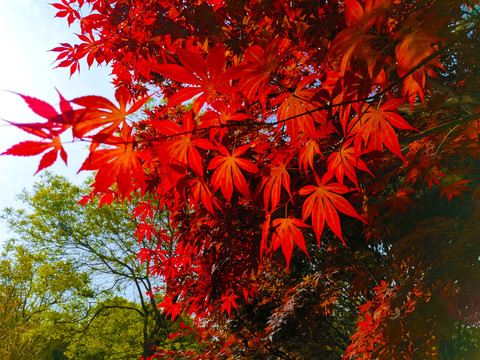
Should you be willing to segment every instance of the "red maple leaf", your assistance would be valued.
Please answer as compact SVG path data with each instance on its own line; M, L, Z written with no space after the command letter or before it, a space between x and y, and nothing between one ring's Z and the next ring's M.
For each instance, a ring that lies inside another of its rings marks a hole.
M58 18L66 17L69 25L71 25L76 19L80 19L81 17L79 13L74 9L70 5L67 0L61 0L62 4L57 3L53 3L52 6L59 10L56 14L55 17L60 17Z
M385 206L389 206L391 210L391 213L394 214L398 211L400 211L405 214L406 212L406 206L408 205L412 205L413 203L409 196L413 191L412 189L399 189L396 194L390 197L385 204Z
M213 197L213 193L201 179L197 178L192 178L187 180L187 184L189 188L189 192L191 204L195 207L201 204L212 214L214 214L214 205L221 210L220 204L219 206L217 199Z
M91 150L90 154L83 164L80 170L98 170L95 179L95 191L101 192L105 192L116 182L118 187L118 191L123 198L132 190L132 177L137 184L142 184L144 180L144 172L139 159L142 155L138 152L134 150L134 140L131 134L131 129L128 125L124 125L121 132L120 136L111 136L104 140L104 144L115 147L112 149L97 149Z
M457 196L461 198L463 198L463 192L468 191L472 191L469 187L464 184L466 184L472 181L473 180L458 180L450 184L441 187L441 191L440 198L444 195L446 196L449 201L450 202L453 197L453 196Z
M258 45L254 45L248 48L245 52L244 61L241 65L243 66L243 70L239 73L240 81L237 88L241 91L250 102L257 98L259 99L261 104L265 105L267 95L271 90L269 81L272 70L275 69L281 58L280 50L281 38L277 38L270 43L268 47L264 49Z
M400 129L411 130L416 130L409 123L394 111L404 102L402 98L390 100L382 105L377 109L365 102L356 110L358 115L352 119L349 125L348 130L349 135L354 134L355 138L354 143L354 147L357 154L361 154L363 149L367 151L383 151L383 144L397 156L403 159L399 142L396 134L392 126Z
M284 254L287 264L287 268L289 267L289 263L292 255L293 249L293 244L295 243L308 255L304 238L303 233L298 227L310 227L302 221L298 219L291 217L287 218L283 218L275 219L272 224L276 228L274 233L272 237L272 246L274 251L281 245L283 254Z
M225 70L226 62L225 49L222 45L218 45L211 49L205 60L198 53L182 50L178 50L178 58L183 66L172 64L160 64L153 67L153 71L157 72L175 81L185 84L196 85L192 87L187 87L179 91L169 98L168 105L169 107L181 104L186 101L199 94L202 94L194 100L192 108L197 115L206 101L216 92L228 92L228 88L221 86L228 81L239 77L238 69L232 68Z
M282 156L278 155L273 159L271 163L264 168L270 175L263 177L262 183L262 187L264 187L264 199L265 209L267 209L271 198L271 207L273 211L279 203L282 185L290 196L290 199L292 196L290 190L290 176L288 172L287 167L289 160Z
M353 139L351 139L343 143L341 148L337 151L332 153L327 160L328 164L328 171L334 173L338 181L343 185L344 175L345 175L356 185L358 186L356 173L355 168L368 172L372 177L373 175L367 167L363 160L360 159L359 156L350 145Z
M119 104L119 108L109 100L103 97L97 96L87 96L74 99L72 102L85 108L75 111L79 114L73 126L73 136L81 138L90 133L99 130L99 133L107 136L113 134L121 124L126 124L126 117L140 109L147 101L150 97L145 97L140 100L134 102L132 106L127 110L126 107L131 98L127 88L121 87L116 90L115 97Z
M426 58L433 54L436 49L435 44L439 42L440 38L430 33L424 29L417 29L405 36L403 40L397 45L395 53L398 61L398 73L401 78L416 67ZM443 68L438 59L432 59L429 63L422 66L404 79L403 95L408 97L412 107L415 100L417 93L423 102L424 97L423 93L423 89L425 85L426 71L430 72L430 75L436 76L431 69L431 65Z
M310 137L315 137L315 122L321 123L323 119L323 113L318 110L319 104L311 100L317 92L316 89L306 89L304 88L317 78L315 75L304 78L299 84L295 90L296 91L283 93L278 96L272 101L272 105L282 104L278 107L277 116L277 120L280 122L284 121L289 135L291 139L296 142L300 133L303 133Z
M218 146L218 151L222 154L212 159L208 166L208 170L216 169L212 176L211 183L215 190L220 188L226 200L230 203L233 191L233 185L245 196L250 196L249 188L245 178L240 169L253 173L257 173L259 171L256 165L255 165L248 160L237 157L243 154L246 150L250 148L250 144L246 144L234 150L232 154L222 145Z
M57 112L54 107L46 102L33 97L20 94L18 94L27 104L34 113L47 120L45 123L18 123L8 122L12 125L26 132L41 138L43 139L54 138L61 134L72 126L77 117L69 102L58 92L60 99L60 113Z
M225 310L230 317L230 315L232 306L236 309L238 309L235 299L240 297L232 292L231 292L227 294L224 294L220 300L222 303L221 310L222 314Z
M340 60L339 71L340 75L344 75L352 58L361 55L367 62L370 73L377 59L373 56L369 41L373 37L367 34L369 30L390 5L391 0L372 0L366 1L365 8L356 0L345 0L345 20L348 27L339 32L332 43L331 50L332 57L334 61Z
M317 141L313 139L309 139L307 143L300 149L299 162L299 167L304 169L306 173L309 166L313 171L313 162L315 154L321 155L323 157L322 153L320 152L320 148L318 143Z
M67 155L61 142L60 135L71 126L74 121L74 113L68 101L65 100L62 95L58 92L60 99L60 105L61 113L58 113L53 106L43 101L36 98L18 94L24 100L34 113L47 120L45 123L27 123L25 124L8 122L12 125L42 139L41 141L25 141L15 145L1 154L7 155L24 156L32 156L41 154L47 151L41 159L36 173L52 165L56 160L59 153L66 165L67 163Z
M39 166L36 173L52 165L56 160L58 156L58 153L60 153L62 159L67 165L67 155L58 136L49 139L51 142L33 141L25 141L18 144L14 145L0 155L30 156L38 155L50 149L51 150L45 153L40 161Z
M154 122L152 125L162 134L172 138L172 139L162 143L158 152L165 155L164 161L171 165L191 168L198 177L203 178L203 168L202 159L197 147L205 149L214 149L215 147L209 141L194 136L194 121L192 112L188 112L184 117L182 127L173 121L166 120Z
M183 309L182 308L182 304L173 300L171 296L163 296L163 301L157 306L164 309L163 310L166 314L171 316L173 322L175 318L181 314Z
M357 212L349 202L345 198L340 195L350 191L347 187L338 183L333 183L327 184L333 175L328 173L320 180L316 175L315 177L318 186L308 185L300 189L299 192L302 195L306 195L311 194L305 201L303 205L302 212L304 221L311 216L312 221L312 225L319 242L326 221L331 230L344 242L341 231L340 220L338 214L338 210L342 213L356 218L363 221Z

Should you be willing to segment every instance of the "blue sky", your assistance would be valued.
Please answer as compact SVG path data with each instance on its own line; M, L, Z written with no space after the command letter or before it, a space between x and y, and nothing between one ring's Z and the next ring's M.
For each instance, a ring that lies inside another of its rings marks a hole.
M22 99L9 91L17 92L44 100L55 106L59 103L55 87L68 99L95 94L114 100L114 90L109 78L110 70L106 68L93 68L89 70L85 63L82 67L80 75L76 74L70 79L68 69L53 69L57 54L49 51L61 42L76 43L75 28L69 28L65 19L53 18L57 10L48 4L53 0L0 0L0 83L0 118L15 122L35 122L43 120L30 111ZM39 175L34 176L40 159L38 156L29 158L6 156L0 156L0 209L9 206L15 206L14 195L25 189L29 189L35 181L39 179ZM86 154L85 144L76 143L65 145L69 158L68 168L59 161L51 168L53 172L66 176L74 183L80 183L88 174L76 175ZM21 141L32 139L29 135L15 128L8 126L2 121L0 125L0 152ZM0 223L0 242L9 238L6 227Z

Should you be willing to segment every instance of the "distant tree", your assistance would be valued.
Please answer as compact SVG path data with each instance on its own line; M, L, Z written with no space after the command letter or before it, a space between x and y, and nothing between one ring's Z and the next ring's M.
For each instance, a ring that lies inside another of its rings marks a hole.
M143 335L141 331L143 327L143 316L140 315L141 309L139 305L120 297L113 297L102 301L98 301L88 316L83 321L64 325L65 330L62 334L70 334L68 345L64 351L64 355L69 359L89 360L98 359L112 360L117 359L138 359L142 354ZM166 332L175 330L169 323L164 330Z
M8 360L12 360L21 357L21 337L29 328L19 318L18 312L19 304L19 299L13 297L10 293L13 289L8 289L2 285L0 291L0 358Z
M0 347L2 359L50 359L51 354L62 344L68 344L68 336L64 339L58 339L52 322L60 313L62 319L80 321L88 309L88 298L91 293L89 275L85 272L79 272L70 262L49 257L45 252L34 252L22 246L10 243L1 255L0 260L0 297L2 301L0 307L1 320L0 325L1 340Z
M151 248L151 244L146 240L139 244L135 236L136 223L132 220L132 206L113 203L99 207L95 202L89 202L81 206L77 203L88 193L86 188L70 184L65 178L46 173L30 192L25 191L17 197L23 203L20 209L5 209L2 216L15 236L10 245L28 252L28 256L16 257L16 267L23 266L33 272L36 266L42 271L34 273L39 276L48 270L52 273L44 276L58 277L62 275L60 264L69 264L70 276L65 275L62 279L69 287L69 309L63 308L60 314L61 321L76 324L69 330L85 332L84 336L72 336L82 342L69 345L67 353L76 350L74 359L81 359L78 350L81 343L91 351L99 351L111 338L113 343L120 344L121 332L125 331L124 340L131 358L141 355L145 358L153 353L155 347L168 347L168 334L178 330L158 307L161 297L148 275L148 269L137 261L137 254L140 247ZM18 297L31 304L29 312L40 312L31 296L42 296L43 292L35 290L41 285L38 277L31 277L29 285L21 285L27 288L35 287L31 293L21 293ZM81 289L71 288L81 273L90 287ZM97 357L106 359L115 358L112 352L104 351L102 356L97 352ZM56 305L50 301L41 301L46 310L56 310L48 305ZM164 222L160 213L151 221ZM130 301L120 300L119 295L127 296ZM134 323L134 328L127 327L127 320ZM92 330L99 336L98 340L93 340ZM113 331L117 334L107 334L106 329ZM116 322L122 323L122 327L115 327ZM45 288L45 293L50 295L51 291ZM90 328L87 333L81 327ZM63 287L56 285L59 292ZM78 314L69 320L71 314ZM18 276L23 273L17 269ZM48 265L54 261L56 265Z

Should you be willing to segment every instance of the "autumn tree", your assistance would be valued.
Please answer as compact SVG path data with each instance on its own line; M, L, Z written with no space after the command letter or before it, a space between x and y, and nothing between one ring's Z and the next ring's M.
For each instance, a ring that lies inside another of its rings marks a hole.
M477 202L478 137L478 54L473 50L479 39L479 10L475 2L438 0L426 1L362 0L330 1L221 1L64 0L53 5L59 10L57 16L80 25L79 43L56 47L58 65L76 73L84 57L88 66L111 64L118 105L100 96L86 96L67 101L60 95L59 111L39 99L21 95L43 122L13 125L40 138L13 146L4 154L24 156L42 155L38 171L50 166L58 157L68 160L62 142L67 130L77 139L91 142L90 153L80 170L96 171L92 196L114 197L126 202L134 195L144 199L133 212L139 220L137 237L150 239L155 247L141 251L139 257L149 265L151 275L160 276L165 283L164 311L174 317L182 311L208 317L218 308L230 316L241 301L256 301L260 274L267 261L289 270L293 257L312 258L311 245L327 246L332 242L350 247L356 244L374 248L391 270L373 275L359 268L358 277L341 279L363 296L357 330L345 355L350 358L425 358L437 356L440 342L449 337L435 325L441 311L426 312L422 309L436 299L459 311L470 325L477 321L471 309L478 305L479 295L458 274L469 274L466 278L475 280L478 257L463 261L459 249L477 250L472 239L475 207L465 207L467 214L442 213L448 220L430 218L439 197L453 202L472 191ZM165 230L150 221L159 211L169 211L173 237L166 236ZM161 94L166 102L145 111L142 120L132 117L149 98ZM432 247L417 250L415 238L424 231ZM433 270L453 262L456 276ZM451 256L432 256L430 248L446 251ZM416 318L428 331L409 328Z

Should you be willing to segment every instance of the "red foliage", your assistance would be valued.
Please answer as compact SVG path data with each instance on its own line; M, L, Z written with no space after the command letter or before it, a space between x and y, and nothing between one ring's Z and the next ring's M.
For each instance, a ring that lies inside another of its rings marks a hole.
M272 256L280 246L288 268L295 245L308 255L305 234L313 235L320 246L325 224L343 242L342 223L353 218L373 222L377 210L367 200L382 193L392 211L407 211L419 182L437 183L443 174L442 155L434 150L442 146L451 154L468 152L478 156L478 127L472 127L478 116L457 119L456 142L445 143L434 127L446 122L434 116L422 121L397 110L404 104L412 108L418 95L423 102L429 90L425 81L443 67L438 57L455 43L446 41L447 24L462 20L461 1L414 2L358 0L317 2L308 0L278 1L143 1L63 0L56 5L57 16L80 22L79 44L57 47L59 65L77 72L80 60L85 57L88 65L111 63L118 105L94 95L61 102L59 111L39 100L23 96L29 107L48 122L16 126L42 139L18 144L3 154L30 156L48 151L41 160L39 170L51 165L59 153L67 159L58 135L71 128L74 137L92 141L90 153L81 170L98 170L92 192L101 195L113 190L124 200L135 192L148 199L134 213L142 219L160 209L168 209L175 232L171 253L141 254L141 259L150 263L152 274L161 275L166 284L163 310L175 317L182 309L201 316L218 307L229 314L237 305L235 298L255 293L255 277L264 255ZM167 105L150 105L141 121L129 117L144 105L153 91L161 92ZM142 223L136 235L163 243L165 234ZM464 180L441 186L448 199L469 189ZM407 179L401 191L387 189L386 184L397 175ZM451 16L434 27L431 19L440 14ZM183 105L193 99L192 106Z

